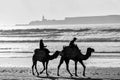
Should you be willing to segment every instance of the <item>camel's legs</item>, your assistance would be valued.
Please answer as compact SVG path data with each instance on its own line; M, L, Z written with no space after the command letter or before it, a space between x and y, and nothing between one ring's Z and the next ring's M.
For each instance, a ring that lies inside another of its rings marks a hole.
M59 71L60 67L64 60L64 59L65 58L61 57L58 67L57 72L58 77L59 75Z
M69 60L65 60L66 66L66 68L70 75L73 76L71 73L69 69Z
M46 65L46 75L48 76L49 75L47 71L48 65L49 60L48 62L47 60Z
M77 74L77 61L75 61L75 76L79 76Z
M35 63L35 67L37 74L38 76L39 74L37 68L37 60Z
M83 62L84 61L79 61L82 65L84 69L83 72L83 76L85 76L85 71L86 67Z
M39 73L42 74L45 69L45 62L42 62L43 66L43 70Z
M35 61L34 63L33 61L32 70L32 74L35 75L34 72Z

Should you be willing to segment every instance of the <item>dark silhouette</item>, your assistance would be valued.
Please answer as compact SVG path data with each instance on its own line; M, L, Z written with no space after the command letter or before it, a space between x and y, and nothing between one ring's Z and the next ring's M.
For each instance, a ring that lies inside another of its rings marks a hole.
M40 41L40 49L43 49L48 46L45 46L42 39Z
M44 45L43 39L41 39L39 45L40 50L44 50L48 55L50 52L46 47L48 47Z
M47 52L45 50L35 49L34 52L34 54L32 58L33 63L32 68L32 74L35 75L34 72L34 65L38 76L39 74L37 68L37 61L38 61L42 62L43 66L43 70L39 73L42 74L45 69L46 71L46 75L48 76L49 75L47 71L48 65L49 60L52 60L58 57L59 53L59 51L56 51L53 55L49 55L49 53L45 53Z
M91 55L92 52L94 52L94 49L89 47L88 49L87 47L87 50L86 55L83 55L77 46L77 44L75 48L68 47L70 46L68 46L64 47L61 53L61 57L60 62L58 66L57 74L59 77L59 70L61 65L65 60L66 66L66 68L70 75L73 76L69 70L69 63L70 59L74 61L75 63L75 76L79 76L77 74L77 62L80 62L82 65L84 69L83 72L83 76L85 76L85 71L86 67L83 62L83 60L87 60Z
M71 40L69 46L71 47L75 47L75 44L74 43L77 39L75 36L72 41Z

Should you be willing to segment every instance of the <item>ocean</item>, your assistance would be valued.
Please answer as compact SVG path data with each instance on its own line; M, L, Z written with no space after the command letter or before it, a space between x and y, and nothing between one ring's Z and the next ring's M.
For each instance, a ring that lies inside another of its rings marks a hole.
M71 41L73 37L77 37L78 39L76 43L83 54L85 54L88 47L91 47L95 49L95 51L89 59L83 62L88 66L91 67L120 67L120 24L82 24L80 25L52 25L46 26L48 25L34 26L16 26L12 25L8 26L2 25L0 27L0 67L31 67L32 65L32 57L34 49L39 48L39 40L42 39L44 40L45 45L47 45L47 48L52 52L50 53L51 55L57 50L62 50L63 48L63 46L65 46L69 45L70 39ZM55 60L49 62L52 63L54 63L54 66L57 66L59 62L60 56ZM74 65L72 61L71 63L73 65ZM40 65L41 65L41 63L37 64Z

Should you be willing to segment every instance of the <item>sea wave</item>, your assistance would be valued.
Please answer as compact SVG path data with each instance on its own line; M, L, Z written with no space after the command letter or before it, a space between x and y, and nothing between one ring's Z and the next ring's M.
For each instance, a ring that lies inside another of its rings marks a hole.
M120 29L103 29L105 30L100 30L102 31L113 32L120 32Z
M52 33L52 31L56 32L54 31L59 32L70 32L73 31L71 32L75 31L74 32L78 31L76 32L80 31L78 32L82 31L86 31L91 30L89 28L86 28L82 29L19 29L13 30L15 29L11 30L0 30L0 32L7 32L7 33L11 32L15 33L28 32L46 32L44 31L48 32L51 31Z
M36 27L37 28L30 28L32 29L28 28L28 29L25 28L21 29L23 28L4 30L0 30L0 42L37 42L41 39L43 39L47 42L66 42L70 41L73 37L77 37L78 38L78 42L117 42L115 41L120 42L120 36L119 38L120 34L120 25L90 25L88 26L84 25L80 26L82 25L76 25L72 26L68 25L67 25L62 26L64 27L58 26L62 28L58 28L54 26L49 26L51 27L43 26L46 28L40 28ZM32 26L34 27L36 26ZM69 28L70 27L72 28Z
M75 42L120 42L120 41L119 37L118 39L114 38L89 38L85 39L80 39ZM37 42L38 44L39 40L0 40L0 43L36 43ZM56 40L52 39L54 40L48 39L44 39L44 42L69 42L71 40Z

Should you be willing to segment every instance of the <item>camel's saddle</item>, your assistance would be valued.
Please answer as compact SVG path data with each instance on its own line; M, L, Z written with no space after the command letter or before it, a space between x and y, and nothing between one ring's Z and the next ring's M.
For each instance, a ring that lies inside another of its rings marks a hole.
M77 56L77 54L81 52L77 45L73 46L75 47L68 46L64 46L62 51L61 56L70 57L68 58L73 58Z

